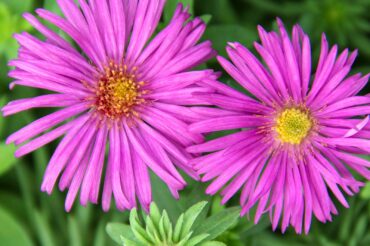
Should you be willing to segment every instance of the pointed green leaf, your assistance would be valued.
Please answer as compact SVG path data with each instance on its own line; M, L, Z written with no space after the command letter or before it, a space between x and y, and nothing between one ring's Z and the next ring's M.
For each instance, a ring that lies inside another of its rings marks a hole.
M167 239L166 237L167 242L172 243L173 231L173 229L172 224L166 211L164 211L163 216L164 230L165 230L167 234Z
M176 242L180 241L180 238L183 225L184 221L184 214L181 214L176 224L173 237L173 241Z
M160 220L159 225L159 230L162 242L168 242L168 243L172 242L172 235L173 231L172 229L172 225L166 212L167 211L163 211L163 214Z
M208 14L204 15L203 14L200 18L204 21L205 24L209 24L212 18L212 15Z
M130 216L130 223L132 231L137 239L141 242L149 245L152 243L153 243L149 237L148 236L146 231L141 225L140 221L138 217L137 211L135 208L131 211Z
M184 215L184 220L181 232L180 238L182 238L189 233L195 221L207 204L207 202L199 202L199 203L193 206L186 211Z
M161 241L160 236L160 234L157 228L157 225L154 224L150 216L147 216L146 219L146 234L150 239L153 242L159 242Z
M209 234L209 236L206 240L211 240L215 238L224 232L236 223L240 215L240 208L236 207L232 207L234 208L229 208L222 211L210 217L205 221L195 230L196 234Z
M161 218L161 214L158 207L157 206L153 201L150 206L150 216L155 224L158 224Z
M198 235L194 237L189 240L188 241L184 246L194 246L198 245L210 235L208 234L202 234Z
M161 239L161 241L166 241L167 239L166 230L165 232L164 224L164 220L163 216L162 216L159 223L159 232Z
M128 240L137 241L135 236L130 227L130 226L124 224L118 223L108 223L107 227L106 225L106 230L108 234L116 243L121 244L122 244L121 237L122 236Z
M179 246L184 246L189 240L193 234L193 232L190 232L190 233L185 236L185 237L181 239L182 240L175 245Z

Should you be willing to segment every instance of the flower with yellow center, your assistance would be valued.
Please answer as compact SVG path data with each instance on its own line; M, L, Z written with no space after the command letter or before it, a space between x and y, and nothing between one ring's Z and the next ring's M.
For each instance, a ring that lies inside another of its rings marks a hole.
M142 97L147 91L141 89L145 82L137 82L137 77L135 74L136 68L129 72L127 66L123 65L118 65L112 62L105 69L105 73L99 78L98 87L96 91L96 107L98 112L111 119L118 119L122 117L130 117L138 115L134 107L141 104L145 101Z
M318 63L312 60L310 40L299 25L295 25L292 31L286 30L281 20L277 19L278 32L268 31L258 26L261 43L255 42L254 46L261 59L255 57L253 52L238 42L230 42L226 49L230 59L219 56L218 61L233 79L254 96L244 95L231 88L216 86L217 94L201 98L223 109L222 114L193 123L189 127L190 133L207 134L223 131L236 131L235 133L217 138L188 148L188 152L199 155L190 162L202 177L202 182L211 182L205 193L213 195L220 191L223 204L240 194L241 215L255 214L254 220L256 224L264 215L268 213L274 230L279 226L284 233L291 224L297 233L308 233L314 216L321 222L332 221L332 215L337 213L337 204L331 199L335 196L343 206L349 207L343 192L353 196L363 184L355 179L356 174L370 180L370 162L357 155L370 155L370 97L357 95L367 84L370 74L363 76L359 74L347 76L358 52L345 51L338 56L338 46L330 47L325 36L322 36L322 46ZM316 68L312 67L313 62L318 64Z
M275 129L277 133L277 138L283 143L295 144L299 144L306 138L310 131L312 127L313 123L311 118L307 112L298 108L289 108L285 110L277 117Z

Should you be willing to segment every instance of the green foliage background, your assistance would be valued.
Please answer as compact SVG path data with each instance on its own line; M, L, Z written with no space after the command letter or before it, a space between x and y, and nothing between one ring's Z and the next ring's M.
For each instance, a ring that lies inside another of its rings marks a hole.
M115 211L104 214L98 206L81 207L77 204L70 214L65 213L63 205L65 194L55 190L51 197L39 191L42 176L55 144L41 149L24 158L17 160L13 157L14 147L5 145L4 140L7 135L47 112L34 110L5 119L0 116L0 245L8 246L39 245L47 246L60 245L115 245L114 241L110 239L105 230L107 222L128 222L128 214ZM204 39L212 40L216 49L223 55L226 41L238 41L250 47L258 40L256 26L260 24L268 29L275 28L274 18L279 15L289 28L298 21L310 35L314 54L318 56L321 32L327 33L331 44L338 43L341 48L359 49L359 57L355 63L354 72L368 73L370 69L370 21L370 0L236 0L181 0L190 5L193 11L210 23ZM369 182L360 195L350 199L351 209L344 209L339 205L340 215L335 217L332 223L321 224L314 220L311 232L308 236L295 235L291 229L284 236L279 232L272 232L267 217L256 226L246 218L239 219L239 223L216 239L232 246L247 245L265 246L270 245L328 245L332 246L347 245L353 246L362 245L370 245L370 187ZM6 63L17 55L17 45L11 36L17 32L28 31L38 35L21 17L22 13L42 7L59 12L54 0L0 0L0 107L11 99L36 96L40 91L27 88L17 88L10 94L8 87L10 80L7 76L9 68ZM219 205L219 197L206 197L202 192L207 185L190 182L189 187L181 193L181 199L177 202L170 196L162 182L153 176L154 199L160 209L166 209L171 219L175 218L192 205L202 200L210 201L210 214L219 212L226 209ZM163 21L168 21L178 0L168 0ZM207 65L215 69L221 69L214 60ZM234 85L230 78L224 77L223 81ZM238 205L236 199L227 206ZM369 93L368 87L362 93Z

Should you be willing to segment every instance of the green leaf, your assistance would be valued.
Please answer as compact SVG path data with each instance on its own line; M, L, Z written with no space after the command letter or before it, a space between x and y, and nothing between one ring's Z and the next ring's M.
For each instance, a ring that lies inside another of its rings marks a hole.
M154 223L157 224L158 224L161 218L161 214L156 204L155 203L151 203L150 208L150 216Z
M176 242L180 241L181 232L184 221L184 214L181 214L176 224L174 232L173 241Z
M136 209L133 209L130 214L130 223L132 231L136 238L141 242L145 244L149 244L149 246L152 242L150 238L148 236L146 231L141 225Z
M159 230L161 235L162 241L172 242L173 230L171 222L166 211L164 211L159 223Z
M1 28L0 39L0 53L4 53L5 57L9 60L9 59L13 59L17 55L18 45L15 39L12 37L14 33L17 33L24 30L25 31L30 30L31 27L30 24L21 18L20 13L14 14L14 12L25 12L19 9L17 10L12 9L16 7L9 3L5 3L1 2L0 5L0 24ZM20 7L28 5L26 0L24 5L22 0L22 3L18 3ZM16 0L11 2L17 2Z
M164 9L164 19L166 23L170 21L179 3L182 3L184 6L185 7L189 6L189 11L192 15L194 12L194 0L170 0L172 1L167 1L167 2Z
M146 220L146 234L150 239L150 241L155 242L161 242L160 235L159 231L158 231L156 226L149 215L148 217L147 215Z
M3 133L4 123L5 121L2 115L0 115L0 134ZM7 99L4 95L3 97L0 97L0 110L6 103Z
M190 232L193 225L195 221L207 204L207 202L201 202L193 206L186 211L184 215L184 220L181 232L181 234L180 238L182 238Z
M104 231L105 224L105 220L101 219L95 231L94 242L93 246L102 246L107 245L106 238L105 229Z
M106 230L108 234L116 243L121 244L122 244L121 236L128 240L131 241L137 242L138 243L135 236L130 227L130 226L124 224L118 223L108 223L107 227L106 225Z
M70 215L68 222L69 241L69 245L74 246L81 246L82 244L82 240L80 230L81 232L81 227L79 227L77 221L71 216Z
M351 240L354 242L353 245L358 245L358 244L360 240L365 234L367 229L366 230L368 223L368 218L363 216L363 217L358 218L356 225L352 233L352 235Z
M281 2L273 1L269 1L263 0L265 1L257 0L249 0L253 5L257 7L262 9L263 11L268 12L278 13L280 15L285 15L290 16L304 13L305 9L303 4L301 2L297 1L297 3L291 2L290 2L286 4L282 4Z
M193 232L190 232L190 233L183 238L182 238L180 242L177 243L177 246L184 246L186 244L193 234Z
M205 221L195 230L196 234L209 234L209 235L206 240L211 240L215 238L220 235L236 223L240 215L240 208L236 207L232 207L234 208L229 208L222 211L210 217Z
M143 244L130 240L121 236L121 239L123 243L123 246L144 246Z
M38 211L35 211L34 214L35 221L35 225L39 238L41 242L41 245L53 246L56 245L53 236L51 229L48 224L48 222L44 216Z
M60 16L64 16L60 8L55 0L44 0L44 4L43 8L44 8ZM46 25L49 28L53 31L55 32L67 41L73 44L72 38L67 34L60 29L54 25L47 22Z
M18 160L14 157L14 153L16 149L14 145L7 145L3 142L0 142L0 175L1 175L8 171L17 161Z
M13 13L19 15L30 10L32 6L32 0L2 0L2 3L6 5L10 10Z
M197 245L207 238L210 235L208 234L201 234L199 235L198 235L192 238L188 241L187 242L184 246L193 246Z
M237 14L233 7L233 5L232 1L228 0L213 0L211 1L197 1L197 9L199 11L200 9L201 13L207 13L212 14L213 18L216 23L228 23L228 24L237 22ZM207 2L203 5L198 5L201 2ZM221 35L223 35L222 32Z
M20 223L13 218L14 217L1 207L0 208L0 241L1 245L12 246L29 246L33 245L33 244L29 236Z
M200 246L227 246L227 245L221 242L213 241L210 241L200 244Z
M361 194L360 193L361 198L366 199L370 199L370 182L367 182L364 188L362 189Z
M83 206L78 206L76 210L77 210L76 216L76 220L80 229L79 234L80 232L81 238L85 238L89 233L89 226L91 221L92 213L92 208L91 204L90 204L85 207Z
M166 210L171 220L171 221L175 222L178 217L185 210L177 200L173 197L168 189L168 188L156 175L151 172L151 179L153 196L153 200L156 204L160 210Z
M27 222L27 213L25 209L24 208L24 202L21 197L17 194L9 190L5 191L1 190L3 191L0 191L0 202L1 206L9 212L13 214L20 223L24 223Z
M61 9L60 8L57 3L57 1L53 0L44 0L44 3L43 8L44 8L56 14L61 15L62 13Z
M204 21L205 24L211 23L210 22L212 18L212 15L208 14L204 15L203 14L200 18Z
M253 30L247 28L236 24L232 24L226 25L223 24L219 25L212 25L208 26L202 40L211 40L214 48L218 51L221 56L228 56L225 49L228 42L240 42L241 44L245 44L252 45L253 41L257 40L257 31Z

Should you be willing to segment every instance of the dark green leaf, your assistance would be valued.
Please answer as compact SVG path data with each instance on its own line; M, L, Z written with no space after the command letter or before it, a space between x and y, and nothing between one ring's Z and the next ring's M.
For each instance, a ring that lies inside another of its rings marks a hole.
M229 208L222 211L210 217L205 221L195 230L196 234L204 234L202 233L209 234L206 240L211 240L217 237L236 223L240 215L240 209L236 207L232 207L234 208Z
M249 46L253 44L253 41L257 41L257 32L249 29L243 26L234 24L232 25L210 25L207 29L203 38L205 40L211 40L215 49L219 52L219 54L223 56L227 56L225 48L229 42L240 42L241 44Z
M159 210L166 210L172 222L175 222L181 213L185 210L177 200L173 197L168 189L168 188L157 176L152 173L151 174L152 188L153 196L153 200L156 204L158 206Z

